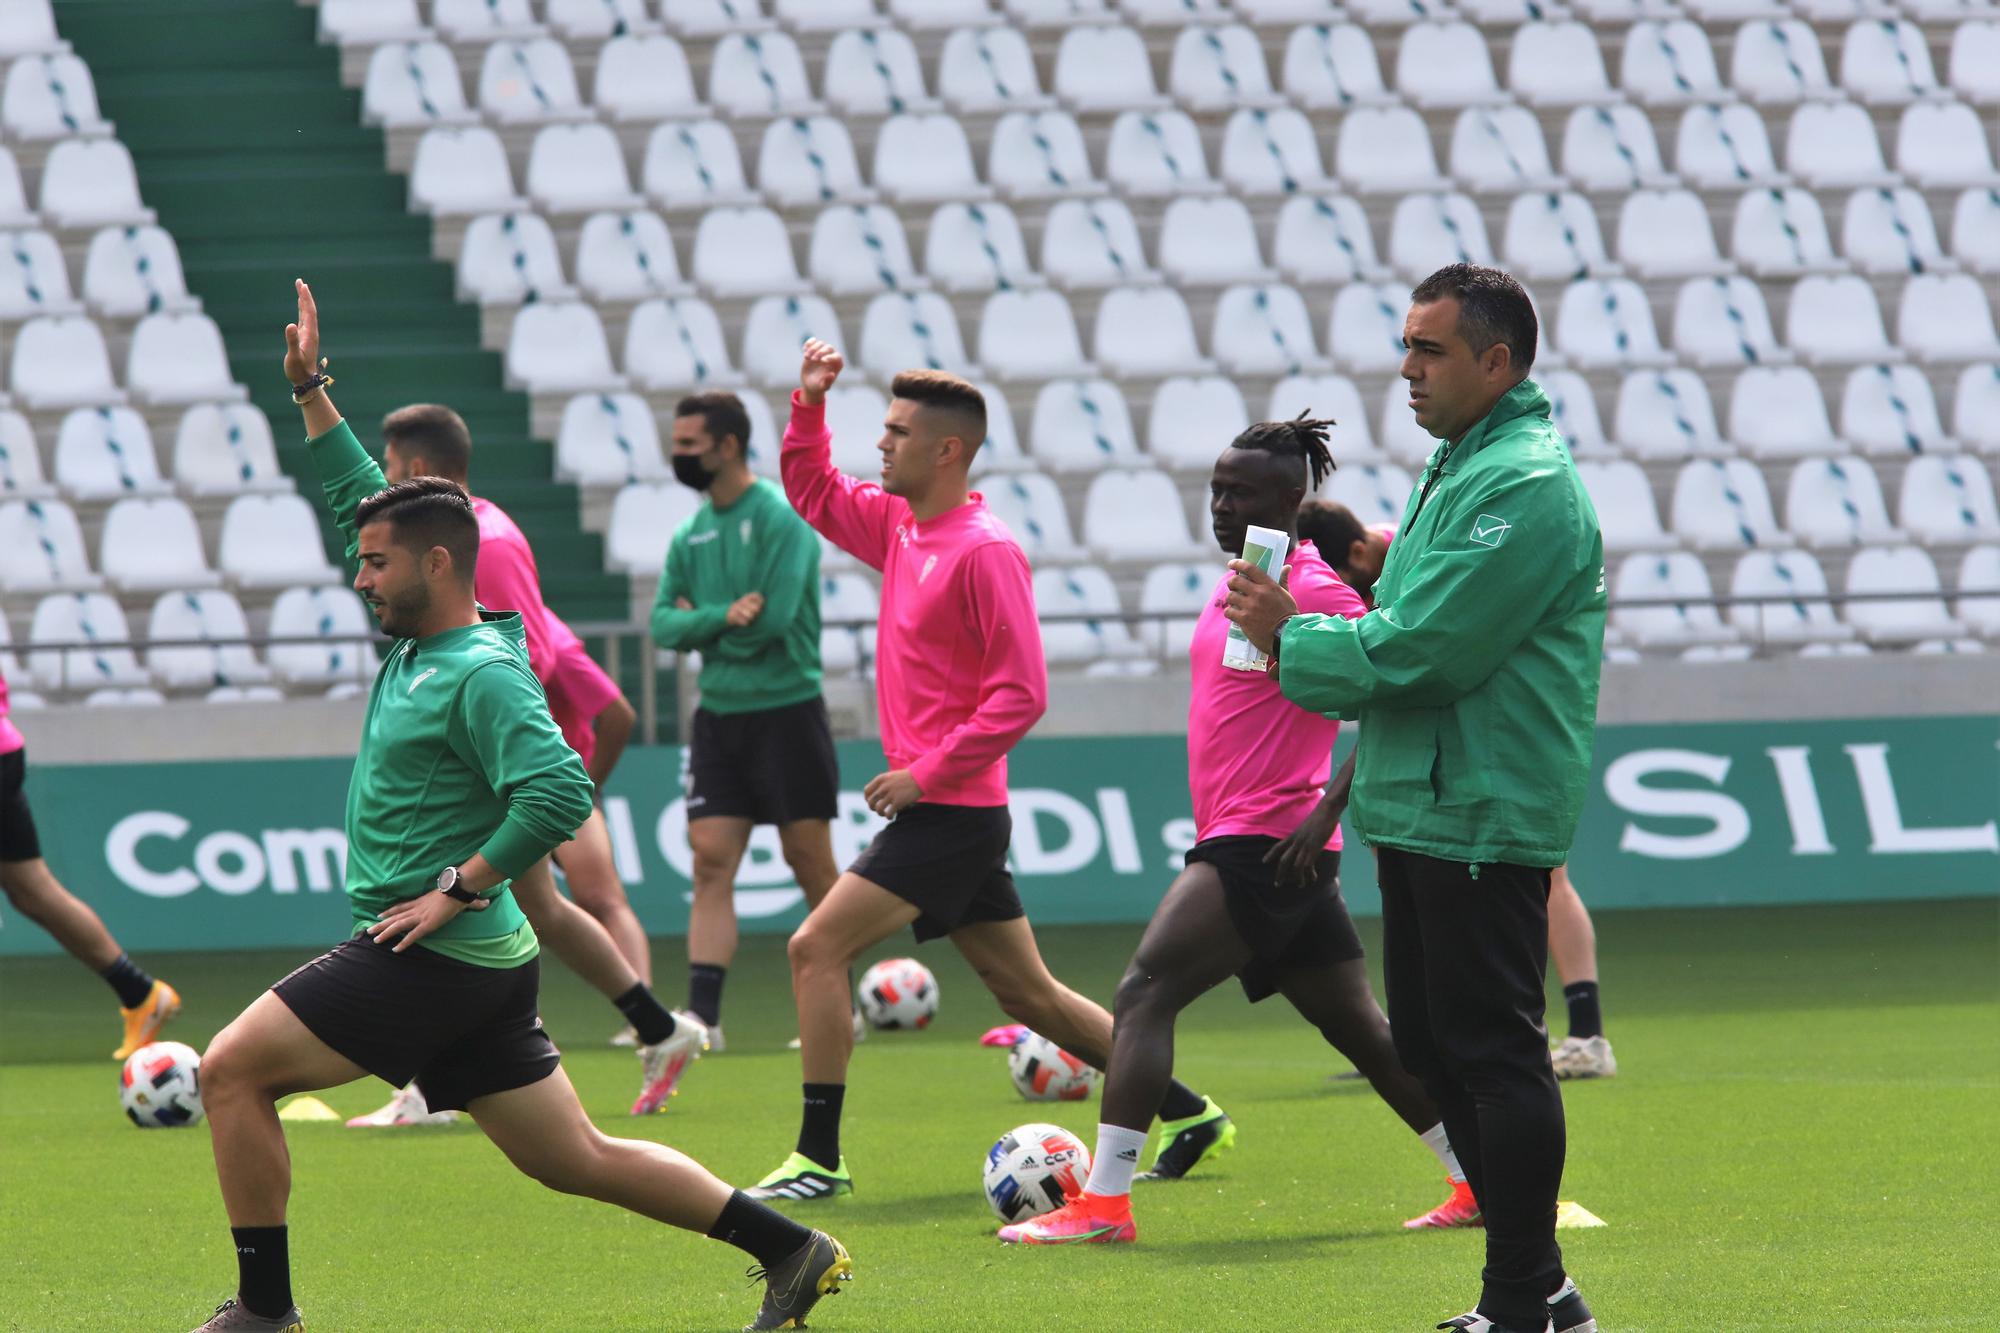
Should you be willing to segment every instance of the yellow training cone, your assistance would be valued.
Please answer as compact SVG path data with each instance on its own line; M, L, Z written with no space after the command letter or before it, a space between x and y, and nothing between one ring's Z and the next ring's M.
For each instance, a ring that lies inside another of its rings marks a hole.
M299 1122L306 1121L340 1121L339 1115L321 1099L310 1095L300 1095L292 1099L279 1109L278 1116L283 1121Z

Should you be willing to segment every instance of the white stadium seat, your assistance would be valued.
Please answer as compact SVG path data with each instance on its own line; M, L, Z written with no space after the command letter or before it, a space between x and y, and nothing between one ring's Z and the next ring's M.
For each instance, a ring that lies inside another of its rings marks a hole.
M1474 190L1516 193L1533 190L1550 191L1559 189L1561 183L1551 165L1545 138L1535 114L1520 106L1466 107L1455 120L1449 148L1450 175L1459 183Z
M887 10L900 26L918 31L960 27L964 25L980 25L997 24L1002 20L991 8L988 0L887 0Z
M1347 7L1349 16L1371 27L1399 28L1427 20L1432 16L1432 8L1423 0L1349 0Z
M1033 591L1037 610L1044 616L1090 616L1084 620L1043 621L1041 635L1045 657L1049 666L1073 666L1140 657L1146 651L1124 622L1117 587L1104 569L1093 565L1038 569L1033 576Z
M1840 622L1827 598L1828 584L1818 560L1808 552L1797 550L1777 551L1759 550L1746 553L1735 565L1730 586L1731 599L1745 599L1728 609L1728 621L1753 642L1788 645L1839 642L1854 638L1853 628Z
M466 103L458 66L448 47L434 39L411 42L389 42L375 47L369 58L363 87L362 110L364 122L395 128L444 124L467 124L476 118Z
M808 270L816 287L833 295L871 294L880 290L905 288L920 284L899 213L883 204L864 205L834 205L822 210L816 219L808 249Z
M82 308L72 295L66 263L55 238L43 230L0 233L0 259L12 261L0 264L0 321L19 321L39 315L65 315L81 313Z
M1671 507L1671 529L1682 542L1698 550L1792 545L1791 537L1781 529L1775 517L1762 472L1756 464L1740 459L1699 459L1684 464L1677 475Z
M1220 153L1220 176L1233 190L1247 194L1290 194L1331 186L1322 164L1317 139L1312 126L1303 113L1291 108L1266 109L1245 107L1234 112L1227 123Z
M1807 23L1795 18L1766 18L1744 23L1735 33L1731 63L1731 83L1736 92L1754 104L1780 106L1833 95L1818 37Z
M129 151L115 139L68 139L56 142L43 165L39 200L40 212L56 228L73 229L120 225L145 225L155 221L154 213L142 205L135 168Z
M1949 81L1951 89L1969 100L1986 105L2000 102L2000 19L1990 18L1983 20L1962 19L1955 24L1949 51Z
M547 0L546 16L549 27L574 45L585 40L609 43L623 36L656 36L656 27L643 0ZM600 69L603 56L600 47Z
M1339 285L1359 279L1379 277L1382 270L1366 215L1359 201L1347 195L1313 195L1290 198L1278 212L1271 258L1282 275L1297 282Z
M86 63L75 55L63 53L19 57L8 69L0 99L0 124L11 138L22 140L46 140L111 133L112 127L100 114L94 81Z
M1630 642L1642 648L1674 648L1734 642L1739 636L1717 616L1712 585L1699 558L1684 552L1630 554L1619 565L1611 591L1611 624ZM1641 601L1670 602L1659 606L1618 605Z
M1748 190L1738 198L1732 227L1731 252L1737 263L1758 277L1785 276L1845 269L1845 265L1835 257L1824 214L1814 194L1796 187Z
M1370 426L1369 412L1354 382L1343 375L1287 376L1273 386L1263 417L1267 420L1290 420L1304 413L1316 419L1332 419L1336 424L1327 438L1330 454L1338 464L1381 462L1387 457L1378 446ZM1151 433L1154 453L1162 453L1161 434L1164 425L1157 418L1157 406ZM1247 418L1238 423L1238 428L1249 423Z
M1507 86L1528 106L1549 107L1602 103L1613 100L1598 40L1588 25L1571 20L1526 22L1514 31L1509 57Z
M1626 195L1620 207L1617 242L1619 261L1644 278L1670 278L1721 275L1732 271L1717 247L1708 209L1698 194L1686 189L1636 190Z
M1065 33L1056 51L1052 82L1053 93L1066 104L1078 110L1098 112L1131 109L1158 109L1169 103L1157 90L1144 40L1136 30L1120 26L1076 26Z
M803 59L795 39L783 32L735 33L724 35L715 46L709 62L708 102L725 115L744 117L755 116L808 115L819 108L812 97Z
M1668 358L1659 344L1650 306L1642 289L1629 279L1592 279L1571 283L1563 292L1556 323L1558 349L1577 364L1588 367L1644 366L1664 363Z
M1295 103L1308 110L1343 110L1358 104L1379 103L1390 99L1382 78L1373 40L1363 28L1351 22L1304 24L1294 29L1288 38L1283 59L1281 81L1285 92Z
M179 251L170 233L157 226L120 226L101 229L92 238L84 266L83 295L90 308L99 315L130 319L149 312L191 309L197 304L188 294Z
M1762 114L1756 109L1741 104L1723 105L1704 104L1688 107L1681 116L1676 137L1675 166L1680 175L1694 186L1711 189L1736 189L1781 181Z
M1929 376L1921 368L1907 364L1858 366L1848 374L1843 390L1840 414L1842 435L1867 454L1896 456L1953 451L1955 444L1944 434Z
M56 492L44 475L39 448L28 419L17 411L0 408L0 502L52 498Z
M652 296L681 294L689 289L682 277L672 238L665 222L655 213L645 210L599 212L584 220L576 251L577 285L593 300L603 302L638 301Z
M324 643L273 643L266 654L275 676L289 684L324 684L343 681L360 682L370 679L378 663L372 642L378 631L366 607L352 591L337 587L294 587L279 593L273 604L267 632L274 638L317 638Z
M1950 615L1943 600L1937 570L1930 556L1919 548L1906 546L1862 550L1848 568L1846 591L1850 594L1910 594L1889 600L1857 600L1846 603L1845 619L1873 644L1907 644L1934 638L1955 639L1963 635L1966 627Z
M1829 363L1877 362L1897 357L1888 340L1874 292L1867 280L1851 274L1833 276L1819 275L1803 278L1793 290L1787 320L1787 342L1800 358L1814 364Z
M1977 272L1989 274L2000 272L2000 189L1970 189L1961 194L1954 209L1952 224L1952 257Z
M1936 269L1944 260L1930 209L1923 196L1913 189L1876 187L1857 190L1849 195L1843 213L1841 250L1849 263L1866 274L1899 274Z
M1597 512L1607 553L1670 548L1676 543L1660 523L1652 488L1640 466L1629 462L1585 460L1577 462L1577 470Z
M150 673L168 688L202 688L259 684L271 680L273 674L245 641L251 636L243 608L234 596L220 589L166 591L156 599L150 611L146 637L157 645L147 650L145 660Z
M30 410L48 410L123 402L124 396L113 382L108 352L101 332L94 322L81 316L31 318L19 327L12 340L9 382L16 398Z
M1227 16L1229 0L1118 0L1119 8L1125 16L1147 27L1178 26L1191 21L1214 21Z
M1311 318L1303 297L1292 287L1272 284L1231 286L1218 299L1213 321L1210 343L1214 357L1225 373L1239 376L1284 375L1331 370L1331 366L1315 347Z
M884 426L889 400L882 390L866 384L850 384L836 387L828 393L825 420L831 439L831 456L835 467L846 474L873 480L878 476L882 464L878 445L884 434Z
M509 384L535 393L566 392L623 387L624 378L613 369L604 329L595 308L581 302L536 302L522 306L514 317L505 355L506 377Z
M1996 339L1991 306L1979 280L1967 274L1913 276L1903 287L1897 322L1899 341L1904 350L1919 357L1943 361L1989 360L2000 357L2000 339Z
M1154 394L1148 417L1148 452L1159 463L1173 469L1207 471L1221 452L1251 421L1241 392L1233 380L1219 376L1175 377L1162 382Z
M1956 587L1961 594L1954 609L1961 620L1988 640L2000 640L2000 546L1984 545L1968 550L1960 566ZM1987 594L1983 596L1967 596L1968 592Z
M1675 368L1633 371L1621 381L1614 420L1614 434L1618 443L1636 457L1648 461L1679 461L1695 457L1729 452L1719 430L1711 398L1701 377L1690 369Z
M1900 104L1938 92L1938 83L1924 35L1917 26L1906 19L1870 18L1852 24L1844 36L1840 61L1842 89L1862 101L1875 104Z
M1142 625L1141 632L1148 642L1159 648L1170 663L1187 657L1198 618L1210 601L1221 575L1212 564L1165 563L1150 565L1140 591L1139 611L1152 619Z
M434 128L426 131L418 142L408 183L412 205L436 216L460 216L523 209L527 203L516 193L505 149L496 133L484 127Z
M719 318L707 302L691 298L652 298L635 307L627 327L622 362L633 383L642 389L676 391L738 383L740 378L731 363Z
M160 476L153 439L145 418L129 407L78 408L66 414L59 429L53 459L54 480L69 497L84 500L102 500L130 496L163 495L170 489Z
M1626 94L1647 105L1676 104L1689 101L1715 99L1724 95L1707 34L1695 23L1683 18L1666 21L1642 20L1627 30L1621 53L1620 86Z
M659 33L641 34L629 30L609 39L598 52L593 95L593 104L616 121L650 121L700 114L701 103L684 48L675 38ZM575 0L582 8L606 12L605 0ZM636 5L639 0L621 0Z
M1216 26L1190 24L1182 28L1173 44L1167 85L1174 100L1183 107L1199 111L1218 111L1275 102L1261 42L1250 28L1239 23Z
M1484 36L1472 24L1457 20L1416 22L1404 30L1399 43L1396 76L1397 91L1405 99L1426 110L1505 101L1498 86Z
M702 504L700 495L677 482L653 483L635 482L622 487L613 502L606 530L606 557L612 567L639 576L658 577L676 528Z
M1453 193L1412 193L1399 200L1389 226L1390 247L1389 262L1400 273L1416 282L1442 266L1458 262L1491 266L1495 260L1479 208L1468 195Z
M1413 488L1411 474L1395 464L1350 464L1339 468L1322 485L1320 494L1324 499L1345 505L1366 525L1394 524L1401 521Z
M641 175L646 194L668 209L693 209L753 202L734 135L727 126L714 119L662 124L649 136Z
M1002 203L947 203L936 210L927 229L924 268L931 281L951 292L976 292L1033 283L1035 276L1015 212ZM1107 201L1086 205L1081 201L1067 201L1054 206L1044 233L1045 244L1053 245L1057 230L1057 218L1065 209L1087 207L1109 214L1124 210L1124 204ZM1136 230L1126 212L1123 218L1136 243Z
M867 27L844 30L834 37L826 53L822 86L826 101L838 112L847 116L884 115L926 110L938 105L927 93L916 48L908 35L894 28Z
M1902 540L1902 536L1890 523L1879 481L1872 467L1859 457L1845 456L1804 459L1794 469L1787 488L1786 513L1790 532L1802 541L1817 547L1842 547Z
M182 413L176 432L172 455L172 474L180 490L194 496L231 495L247 491L291 490L294 484L279 468L269 420L259 409L242 402L196 404Z
M1566 370L1541 370L1535 377L1550 401L1552 421L1573 454L1607 454L1611 449L1600 419L1595 396L1587 379L1577 372Z
M1068 300L1058 291L1044 288L1035 290L1001 290L988 297L982 311L978 336L978 360L986 372L1002 380L1041 379L1086 372L1081 342Z
M29 205L17 162L9 149L0 144L0 226L17 228L40 225Z
M339 582L342 572L326 560L314 505L294 494L240 495L226 509L221 526L217 564L224 577L239 586L260 588L310 583Z
M100 586L104 580L91 569L76 515L68 505L56 500L23 499L0 503L0 591L10 592L88 589Z
M915 368L941 369L963 374L971 369L951 303L936 293L883 293L873 298L866 309L860 339L860 364L871 372L888 375Z
M1107 292L1099 309L1092 341L1093 360L1113 375L1153 377L1200 373L1211 368L1211 363L1199 353L1188 307L1178 292L1168 287L1118 287Z
M55 594L43 598L36 606L28 637L29 648L25 655L30 678L41 689L71 691L113 686L143 686L150 679L131 648L122 645L132 639L127 621L117 601L105 593ZM86 646L42 648L41 644Z
M642 397L629 393L576 395L565 405L554 451L557 477L584 486L622 485L630 481L664 480L671 475L663 455L654 415Z
M1104 192L1104 185L1094 177L1082 133L1074 117L1063 111L1021 111L1008 112L996 123L989 152L987 180L999 193L1018 198L1048 198Z
M1525 192L1515 196L1509 206L1502 245L1507 266L1524 279L1567 279L1608 273L1615 267L1607 252L1594 209L1585 197L1573 191L1555 192Z
M1156 112L1126 111L1113 122L1107 152L1106 175L1113 185L1125 194L1171 196L1193 191L1215 191L1217 184L1210 175L1198 130L1186 113L1176 110Z
M1910 106L1903 114L1898 128L1896 158L1899 171L1924 188L1993 187L2000 184L1984 128L1974 110L1963 102L1926 102Z
M1185 559L1198 550L1189 530L1181 489L1166 472L1150 469L1101 471L1093 479L1085 497L1082 518L1084 540L1093 552L1105 558L1117 560Z
M774 26L764 12L764 0L674 0L671 4L661 5L661 15L671 29L691 37L710 37L739 32L762 33Z
M1841 446L1834 433L1819 384L1812 372L1797 366L1753 367L1740 372L1732 389L1727 436L1752 457L1767 461L1839 452Z
M757 187L771 200L782 205L822 204L845 199L866 199L872 194L863 182L853 142L844 123L829 115L784 117L769 122L762 135L757 166Z
M1953 415L1954 434L1960 442L1988 454L2000 453L2000 363L1966 366L1956 381Z
M1027 40L1020 30L1010 27L964 27L952 32L945 40L939 60L938 91L948 106L961 113L998 113L1017 109L1038 110L1053 104L1042 90Z
M169 497L134 498L119 500L107 511L100 540L98 569L113 586L125 592L194 588L217 585L220 577L208 567L194 513L183 501Z
M713 208L703 214L692 248L692 277L702 287L721 296L742 296L799 291L806 287L796 268L788 230L783 219L770 208Z
M1115 383L1100 378L1054 380L1042 386L1036 397L1029 433L1034 463L1054 473L1101 471L1105 468L1138 466L1143 462L1125 396Z
M488 47L483 58L479 86L479 106L485 118L503 124L536 124L587 117L591 113L583 106L567 47L547 36L524 40L499 40Z
M1075 560L1083 554L1072 535L1066 508L1054 481L1039 472L1001 473L982 480L981 491L990 511L1008 528L1030 560Z
M416 0L322 0L317 9L319 40L347 46L374 46L382 43L420 40L430 35L419 12Z
M1657 140L1647 115L1635 106L1624 104L1611 107L1582 105L1571 112L1566 122L1561 151L1561 172L1580 188L1592 191L1623 191L1635 188L1652 188L1674 183L1662 164Z
M568 292L554 235L547 222L535 213L488 214L473 220L465 231L456 267L456 288L459 299L483 303L514 304L548 295L562 295Z
M880 126L873 162L874 184L890 199L902 204L988 197L991 193L979 180L965 131L953 116L939 113L924 115L900 114L891 117Z
M774 17L788 26L801 31L821 31L880 22L873 0L773 0Z
M439 32L449 40L464 43L490 42L503 38L523 38L541 35L545 31L535 16L529 0L433 0L432 20Z
M1440 445L1439 441L1417 423L1408 401L1408 386L1397 377L1384 384L1377 436L1381 448L1391 459L1411 469L1422 469Z
M976 477L992 471L1027 470L1031 465L1031 460L1020 444L1008 399L998 385L988 382L976 382L986 403L987 417L987 434L972 462L971 473Z
M1811 188L1822 189L1894 184L1883 159L1879 138L1867 110L1851 102L1805 103L1794 112L1786 134L1785 167Z
M1158 265L1170 280L1185 286L1217 285L1231 282L1264 280L1274 275L1263 263L1255 227L1248 207L1235 197L1182 197L1168 204L1161 222L1158 240Z
M579 213L638 208L645 201L633 191L623 152L612 129L598 124L559 124L546 126L536 136L528 161L525 179L527 193L540 209L551 214Z
M1992 477L1983 463L1972 457L1927 455L1913 459L1903 474L1897 513L1899 525L1925 545L1952 545L2000 540L2000 512L1996 507Z
M1334 362L1346 370L1366 372L1392 371L1400 364L1405 353L1401 335L1407 308L1407 290L1399 285L1356 283L1343 287L1336 296L1329 317L1327 349Z
M1349 188L1366 193L1399 192L1443 189L1444 183L1438 172L1430 135L1420 116L1410 108L1398 107L1359 107L1342 115L1335 154L1336 173Z
M1677 294L1674 318L1674 346L1679 356L1705 368L1769 363L1783 359L1759 286L1748 278L1736 277L1693 278L1684 283ZM1800 336L1798 315L1794 314L1791 329L1795 347ZM1793 296L1793 311L1799 310L1799 296Z
M814 337L837 347L846 345L834 307L826 298L813 294L770 295L757 300L746 314L742 342L741 370L755 383L769 387L794 388L798 379L801 350L807 340Z
M31 54L40 54L64 50L67 45L59 39L50 0L17 0L0 8L0 58Z

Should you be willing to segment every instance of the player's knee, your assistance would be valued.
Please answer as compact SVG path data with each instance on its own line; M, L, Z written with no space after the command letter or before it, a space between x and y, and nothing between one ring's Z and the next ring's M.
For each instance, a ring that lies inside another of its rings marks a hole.
M1141 1013L1165 1000L1165 989L1158 974L1135 959L1121 978L1114 996L1114 1013L1118 1016Z
M833 969L844 971L848 960L838 955L838 951L824 933L814 928L810 918L790 938L787 945L788 960L795 976Z
M212 1107L215 1103L257 1093L261 1090L260 1063L249 1043L242 1040L233 1025L217 1035L203 1054L200 1069L200 1083L205 1104Z

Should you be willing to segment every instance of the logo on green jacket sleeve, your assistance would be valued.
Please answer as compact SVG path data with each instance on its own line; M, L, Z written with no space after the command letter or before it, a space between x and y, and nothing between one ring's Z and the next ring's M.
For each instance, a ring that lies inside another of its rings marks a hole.
M1469 538L1475 543L1490 547L1497 547L1501 545L1512 526L1510 522L1491 515L1482 513L1475 518Z

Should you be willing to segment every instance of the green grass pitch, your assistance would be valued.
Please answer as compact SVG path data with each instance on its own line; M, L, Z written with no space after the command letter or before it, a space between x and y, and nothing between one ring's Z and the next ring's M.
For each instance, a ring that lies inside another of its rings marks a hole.
M1564 1193L1606 1219L1606 1229L1561 1232L1569 1260L1607 1332L2000 1328L2000 1182L1991 1155L2000 1064L1992 901L1879 906L1605 914L1599 921L1607 1021L1623 1067L1617 1080L1567 1087L1570 1149ZM1178 1072L1229 1108L1242 1128L1239 1148L1180 1184L1140 1188L1138 1245L1057 1251L1000 1247L977 1184L985 1148L1014 1124L1050 1118L1093 1140L1096 1102L1029 1105L1011 1090L1002 1055L974 1043L999 1014L948 946L920 954L941 978L941 1021L921 1034L877 1034L855 1059L845 1145L859 1194L807 1214L851 1246L859 1278L812 1321L831 1332L960 1329L1423 1330L1475 1300L1482 1245L1478 1233L1405 1233L1398 1224L1443 1197L1434 1161L1362 1084L1325 1080L1344 1065L1277 1000L1252 1009L1230 988L1205 999L1181 1023ZM310 1123L290 1127L296 1184L290 1221L297 1297L315 1333L499 1330L572 1333L740 1328L757 1304L739 1252L528 1183L470 1128L366 1133ZM66 959L10 960L0 974L0 1328L31 1333L112 1328L181 1333L234 1290L234 1269L204 1130L139 1132L121 1119L116 1099L115 1016L107 991ZM698 1065L665 1115L627 1119L636 1062L605 1045L616 1015L557 965L545 975L544 1011L587 1105L604 1128L671 1141L740 1185L779 1162L795 1135L798 1076L780 941L748 941L726 996L730 1051ZM149 959L187 995L188 1009L168 1035L199 1045L296 957L265 954ZM1041 941L1058 975L1108 999L1137 927L1050 929ZM387 1088L364 1082L325 1094L343 1116L373 1108ZM656 947L668 999L679 997L678 941Z

